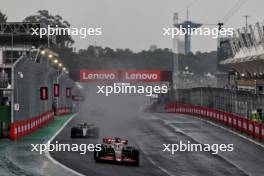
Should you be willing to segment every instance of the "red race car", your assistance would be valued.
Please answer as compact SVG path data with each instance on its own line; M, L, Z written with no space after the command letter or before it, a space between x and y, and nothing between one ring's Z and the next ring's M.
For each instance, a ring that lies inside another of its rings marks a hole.
M128 164L139 166L139 151L137 148L130 146L128 146L128 140L122 139L117 137L113 138L108 137L104 138L103 139L103 144L101 144L101 151L95 151L94 154L94 158L96 162L101 162L105 161L112 162Z

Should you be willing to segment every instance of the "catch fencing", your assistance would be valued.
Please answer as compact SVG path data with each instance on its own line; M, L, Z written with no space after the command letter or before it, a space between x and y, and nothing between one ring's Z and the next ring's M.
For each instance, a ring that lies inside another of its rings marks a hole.
M256 94L251 92L234 90L229 89L215 88L206 87L202 88L180 89L171 91L165 96L160 97L161 104L175 102L185 104L190 104L198 106L204 106L236 114L248 118L251 116L252 112L257 110L262 116L264 101L264 94Z
M50 102L53 92L53 84L55 80L57 74L56 70L46 64L37 63L30 59L24 58L19 61L16 65L14 69L14 82L13 86L14 94L14 104L16 107L14 110L13 121L25 120L31 117L35 117L40 115L51 110L52 110L52 99ZM41 87L47 87L48 91L47 100L41 100L40 95Z
M59 96L57 100L58 102L56 106L57 111L56 114L60 113L61 114L65 108L72 109L72 94L74 94L75 90L74 88L75 86L74 82L67 76L69 75L63 75L58 79L59 87ZM69 95L67 95L67 88L69 92Z
M28 58L20 58L17 62L13 67L13 80L12 84L13 88L13 92L12 113L10 129L10 139L18 139L23 136L32 132L46 124L50 121L54 119L54 115L61 115L66 114L71 112L72 106L72 100L71 93L74 88L74 82L68 78L67 74L63 74L49 64L45 62L35 62L35 60ZM54 84L59 84L59 97L54 97ZM45 99L41 98L42 96L42 88L46 88L47 92L45 92ZM67 95L67 89L70 90L70 96Z

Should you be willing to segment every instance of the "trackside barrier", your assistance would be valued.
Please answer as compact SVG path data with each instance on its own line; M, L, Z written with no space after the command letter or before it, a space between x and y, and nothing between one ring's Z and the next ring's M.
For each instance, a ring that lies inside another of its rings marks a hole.
M71 108L63 107L59 108L57 108L56 111L56 115L62 115L69 114L71 112Z
M54 119L54 112L51 110L50 110L36 117L29 119L25 120L17 121L11 124L10 129L10 139L12 140L16 140L38 129L46 124L50 121Z
M186 114L195 116L208 119L209 120L222 124L229 127L233 130L239 131L239 132L248 134L248 135L253 137L254 138L264 141L264 124L261 124L257 122L252 121L244 117L231 113L222 111L207 107L202 106L198 106L186 104L169 103L164 106L165 113L166 112L171 113L175 113Z
M31 118L26 120L17 121L11 124L10 127L10 139L13 140L17 140L26 135L33 132L42 127L54 119L54 115L55 115L53 110L50 110L36 117ZM71 112L71 109L69 108L60 108L58 109L57 110L58 114L56 115L63 115L67 114Z

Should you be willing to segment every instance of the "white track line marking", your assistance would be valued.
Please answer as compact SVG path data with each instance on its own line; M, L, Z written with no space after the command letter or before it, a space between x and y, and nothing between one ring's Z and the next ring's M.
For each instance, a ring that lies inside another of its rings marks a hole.
M155 166L165 173L170 176L176 176L174 175L162 167L149 157L148 158L147 153L140 144L138 144L141 150L145 155L146 158Z
M56 160L50 155L49 151L45 150L45 156L52 162L56 165L60 166L61 167L75 175L80 176L86 176L82 174L64 165ZM58 131L49 139L47 140L51 142L56 138L56 137L65 127L77 114L75 114L71 116Z

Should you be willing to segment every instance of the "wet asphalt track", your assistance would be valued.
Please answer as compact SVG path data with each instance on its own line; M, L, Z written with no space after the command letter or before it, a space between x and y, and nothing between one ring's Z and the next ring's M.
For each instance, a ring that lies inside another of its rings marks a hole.
M141 154L141 162L139 167L109 164L105 163L94 163L92 152L82 156L77 152L56 152L50 153L54 158L65 165L87 176L107 176L111 175L118 176L174 176L199 176L223 176L228 175L237 176L250 175L261 176L264 172L264 149L246 140L219 128L217 128L207 123L192 117L183 115L154 113L150 114L139 113L138 108L148 100L141 97L130 97L128 102L126 97L116 97L112 99L99 98L89 104L85 104L80 107L80 115L71 121L61 133L54 139L62 143L75 143L79 144L100 143L103 136L120 136L128 139L130 144L139 147ZM187 142L198 143L214 143L221 144L234 143L234 152L224 152L214 155L208 152L178 152L173 155L163 151L163 144L168 144L179 143L180 140ZM87 121L96 123L100 128L100 139L70 139L70 128L77 123ZM98 102L103 105L98 108ZM106 106L110 103L110 107Z

